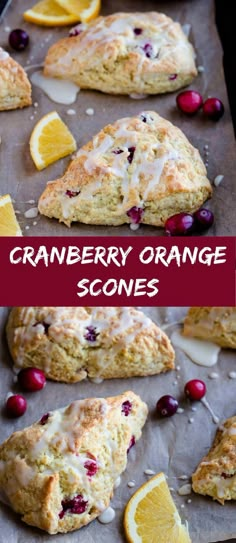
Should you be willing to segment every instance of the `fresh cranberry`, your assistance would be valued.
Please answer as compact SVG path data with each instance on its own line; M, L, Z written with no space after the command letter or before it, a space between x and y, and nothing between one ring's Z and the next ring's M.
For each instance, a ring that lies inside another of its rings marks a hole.
M9 37L9 43L12 48L16 51L20 51L25 49L27 46L29 42L29 36L26 31L25 31L21 29L15 29L10 32Z
M84 464L84 466L87 471L87 476L90 477L94 476L97 472L98 471L98 467L96 461L94 460L87 460Z
M195 220L195 228L200 231L203 231L207 229L212 225L214 221L214 217L213 213L209 210L204 208L197 210L193 215L193 216Z
M66 194L65 192L66 196L69 196L67 197L72 198L78 196L80 193L80 191L78 191L66 190Z
M139 35L141 35L143 31L142 28L134 28L134 34L138 36Z
M157 413L163 417L169 417L173 416L176 412L178 408L178 402L175 398L170 395L163 395L158 401L156 405L156 407Z
M27 402L25 398L22 396L17 394L11 396L7 399L6 406L6 412L8 416L13 417L18 417L22 416L25 412L27 408Z
M167 235L172 236L177 236L175 235L183 236L191 234L193 230L194 226L194 219L192 215L182 212L177 214L176 214L168 218L165 224L165 231Z
M21 370L18 375L18 381L21 387L25 390L33 392L36 391L40 390L45 386L46 380L45 376L43 371L37 368L31 367L29 367Z
M191 400L196 401L200 400L205 396L206 392L206 386L204 382L200 380L196 379L193 379L186 383L184 390L186 396Z
M176 99L177 105L180 110L185 113L191 115L195 113L202 107L203 101L202 97L199 92L190 90L189 90L179 93Z
M217 98L209 98L204 102L203 107L203 111L206 116L210 119L216 121L217 121L223 116L224 112L224 106L222 102Z
M67 511L68 511L72 514L80 514L84 513L87 507L88 501L84 500L83 496L80 494L75 497L71 499L66 499L61 501L62 508L61 512L59 514L59 518L62 519Z
M177 74L173 74L169 76L169 80L176 80L178 76Z
M236 473L228 474L224 472L220 474L222 475L221 476L225 479L232 478L235 474Z
M135 444L136 443L135 436L132 436L130 440L130 442L127 450L127 454L128 454L130 450Z
M132 407L132 403L128 400L127 400L123 402L121 408L122 406L121 410L124 415L127 416L130 414Z
M122 149L118 148L117 148L113 150L112 153L118 155L124 152Z
M47 422L50 415L49 413L45 414L44 414L40 420L39 422L41 425L45 425Z
M131 208L127 212L128 217L130 217L133 224L138 224L141 222L143 214L144 214L144 210L143 209L136 206L135 206Z
M35 322L37 323L33 324L33 327L35 327L39 325L40 324L42 325L44 329L44 332L47 336L48 332L49 329L50 325L51 324L49 324L44 321L40 322Z
M135 149L136 151L136 147L132 146L134 147L130 147L128 148L129 154L127 157L128 162L131 164L133 160Z
M87 341L94 342L96 341L97 337L99 334L100 333L96 332L96 328L91 325L91 326L86 327L87 332L88 333L84 336Z
M147 58L149 58L153 59L154 57L154 53L152 45L149 43L148 43L144 45L143 49Z

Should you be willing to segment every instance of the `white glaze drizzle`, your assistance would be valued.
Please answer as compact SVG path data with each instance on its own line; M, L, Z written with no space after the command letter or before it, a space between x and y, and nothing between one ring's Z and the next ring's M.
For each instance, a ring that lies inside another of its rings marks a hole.
M220 417L216 416L214 412L208 402L206 398L204 396L201 400L201 401L206 408L207 408L210 413L212 417L213 422L216 424L218 424L220 419L218 418Z
M0 62L3 61L7 60L9 57L9 53L4 50L0 47Z
M195 363L202 366L210 367L216 364L218 359L218 355L220 351L220 347L212 342L207 341L183 336L180 332L176 330L171 336L171 340L173 345L183 350L186 355Z
M107 524L113 521L115 517L115 512L113 508L109 506L109 507L98 516L98 521L103 524Z
M75 102L78 93L80 89L76 84L70 81L53 78L44 76L42 72L36 70L30 77L32 83L36 86L43 90L52 101L63 104L69 105Z

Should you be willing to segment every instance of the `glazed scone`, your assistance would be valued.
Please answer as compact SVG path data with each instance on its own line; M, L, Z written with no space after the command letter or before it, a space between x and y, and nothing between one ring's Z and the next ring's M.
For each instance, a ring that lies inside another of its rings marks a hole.
M68 226L74 221L90 224L103 225L120 225L126 223L143 223L156 226L163 226L168 218L178 212L192 212L198 209L206 199L210 197L212 192L204 164L198 151L189 142L182 131L153 111L148 111L136 116L119 120L103 129L87 144L80 149L62 178L48 183L39 200L39 212L51 218L55 217Z
M236 307L194 307L190 308L186 317L185 316L183 334L190 337L195 337L213 342L223 347L234 349L236 349Z
M53 534L75 530L89 523L108 507L117 478L126 468L128 451L141 436L141 431L146 419L148 410L146 404L133 392L128 391L121 395L105 399L97 398L75 401L65 408L47 413L40 420L29 427L14 433L0 446L0 490L2 497L15 511L21 515L24 522Z
M25 107L31 105L31 85L23 68L5 51L0 46L0 111L16 109Z
M59 381L68 382L78 382L88 377L92 379L125 378L135 376L154 375L174 368L174 351L168 338L145 314L133 308L111 307L17 307L12 309L7 324L7 338L10 351L16 367L36 367L42 369L48 378Z
M215 500L223 504L225 500L236 500L236 416L235 416L226 420L217 431L215 439L209 452L202 460L192 477L192 488L197 493L210 496Z
M45 59L44 72L46 76L69 79L76 83L81 88L93 89L112 94L127 94L138 93L155 94L173 91L189 84L197 74L194 57L194 50L183 31L180 24L163 14L155 12L145 13L118 13L99 18L90 23L88 27L81 25L76 28L79 35L66 38L59 41L50 48Z

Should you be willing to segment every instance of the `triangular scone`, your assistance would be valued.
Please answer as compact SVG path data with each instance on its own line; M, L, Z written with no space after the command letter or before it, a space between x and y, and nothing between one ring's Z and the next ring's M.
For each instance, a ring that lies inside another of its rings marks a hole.
M190 308L186 317L185 316L183 334L186 336L195 337L213 342L223 347L236 349L236 307L194 307Z
M193 490L197 493L209 496L223 504L225 500L236 499L236 416L235 416L226 420L217 431L215 439L209 452L202 460L192 477L192 483Z
M31 85L23 68L5 51L0 46L0 111L21 108L31 105Z
M82 147L62 178L48 183L39 201L39 212L47 216L57 218L68 226L74 221L90 224L105 225L120 225L126 223L142 223L158 226L163 226L167 218L178 212L191 212L197 210L206 199L211 196L212 190L206 175L206 170L199 153L189 142L181 130L154 112L150 111L130 118L124 118L104 128L87 144Z
M174 368L174 351L168 338L150 319L141 312L131 307L62 307L18 307L11 310L7 326L7 336L9 348L16 367L37 367L43 369L47 377L57 381L72 382L80 381L88 377L92 379L124 378L157 374Z
M108 507L116 480L126 468L128 451L141 436L141 430L146 420L148 410L146 404L133 392L129 391L121 395L109 398L95 398L75 401L65 408L47 413L38 422L27 428L16 432L0 446L0 492L13 509L22 516L22 520L31 525L36 526L52 534L75 530L89 523Z
M82 88L95 89L112 94L126 94L139 93L156 94L174 91L189 84L197 74L194 57L194 50L179 24L163 14L155 12L145 13L118 13L96 19L88 27L81 25L77 27L79 35L66 38L59 41L50 48L45 60L45 75L72 80Z

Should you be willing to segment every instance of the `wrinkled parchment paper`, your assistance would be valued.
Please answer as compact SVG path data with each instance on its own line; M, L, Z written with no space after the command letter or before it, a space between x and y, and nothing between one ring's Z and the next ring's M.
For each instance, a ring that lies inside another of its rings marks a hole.
M144 100L134 100L125 96L111 96L93 91L81 91L75 104L68 106L53 103L39 88L33 87L33 103L37 102L38 106L16 111L0 113L0 134L2 141L0 148L0 194L9 193L15 200L15 209L21 213L17 215L24 235L153 235L163 235L163 230L155 227L142 226L138 231L132 232L127 224L121 227L88 226L75 223L70 229L54 220L41 216L36 219L25 219L24 212L33 206L27 202L31 200L37 201L47 182L61 176L69 163L69 157L59 161L41 172L37 172L29 153L29 140L31 132L37 120L50 111L56 110L67 124L76 138L79 147L91 139L103 126L120 118L138 113L143 110L153 109L181 128L205 160L204 146L209 145L209 165L208 172L211 182L219 173L225 176L220 186L215 188L213 198L208 204L215 214L215 224L206 234L211 235L234 235L236 231L236 215L234 211L235 148L233 131L224 80L222 65L222 51L214 20L214 0L142 1L144 0L102 0L102 13L106 14L121 11L145 11L154 10L165 12L183 25L190 25L190 38L196 48L197 56L197 65L203 66L205 71L198 76L191 87L201 92L205 98L215 95L223 100L226 110L224 117L217 123L204 119L200 113L195 118L188 118L177 111L175 104L176 93L160 96L149 97ZM45 28L23 22L21 14L26 9L32 6L34 0L13 0L0 26L0 45L7 48L9 29L24 27L30 34L30 47L24 52L12 54L32 75L34 70L31 65L42 64L49 46L60 38L68 35L68 28ZM88 116L85 112L87 108L94 108L94 116ZM76 110L76 115L70 117L66 112L71 108Z
M122 526L124 508L129 498L138 487L147 480L148 476L144 474L144 470L151 469L156 472L164 471L168 478L168 483L172 489L172 494L182 518L188 521L193 543L210 543L236 537L236 519L234 502L222 506L208 498L193 494L181 498L176 491L186 482L177 478L183 475L190 476L212 443L217 427L213 422L209 413L201 403L195 403L196 411L191 410L192 405L183 398L183 390L185 382L192 378L201 378L206 382L208 401L221 421L236 413L236 404L235 399L236 381L228 378L229 372L235 370L235 352L222 350L217 365L212 368L201 367L194 364L180 350L176 350L176 366L181 368L163 375L141 378L105 380L99 385L86 381L72 385L52 382L48 382L42 391L35 393L26 393L29 408L23 417L12 421L5 418L1 413L0 436L1 442L14 431L31 424L44 413L63 406L74 400L89 397L116 395L130 389L139 394L149 407L149 416L143 431L143 436L130 452L127 469L121 478L121 485L117 488L111 503L116 512L115 520L111 524L102 525L96 520L86 527L78 531L63 535L50 536L21 522L19 516L13 513L8 507L1 505L0 526L0 543L49 543L55 541L59 543L125 543ZM11 360L7 348L4 333L4 329L8 313L8 308L2 308L0 316L1 331L0 360L1 405L5 403L7 392L16 390L11 369ZM164 394L172 394L178 399L184 412L169 419L158 419L155 413L155 402ZM181 320L187 310L183 308L142 308L156 323L165 325ZM208 376L213 371L219 373L219 379L212 380ZM136 483L135 488L129 488L126 483L134 479ZM166 328L166 333L171 334L175 327ZM189 422L190 417L194 422ZM191 499L191 503L186 502Z

